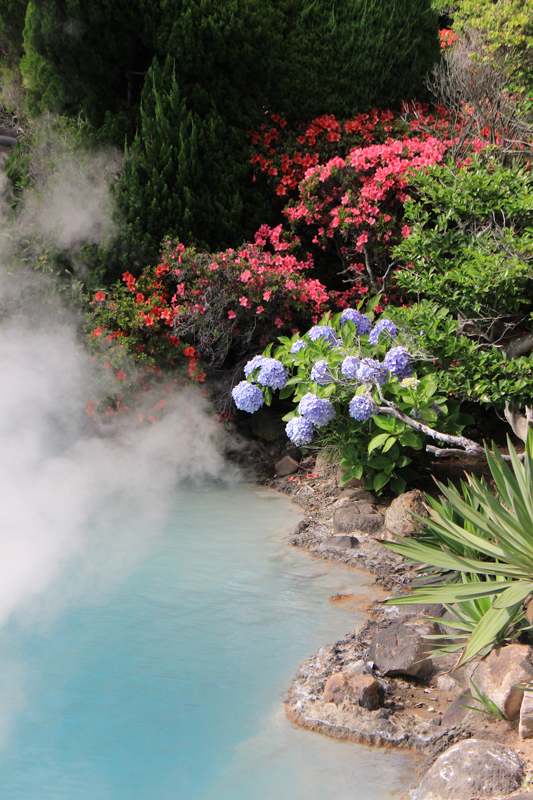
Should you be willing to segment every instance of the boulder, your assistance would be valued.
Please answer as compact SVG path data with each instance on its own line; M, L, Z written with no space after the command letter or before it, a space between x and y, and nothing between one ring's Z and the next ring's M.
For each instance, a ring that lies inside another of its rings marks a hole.
M379 632L373 637L367 658L375 663L382 675L390 676L403 675L424 679L429 677L433 671L433 663L429 655L433 645L424 638L438 632L437 624L422 620L414 620L407 623L395 622Z
M533 692L524 692L524 695L520 710L519 734L522 739L526 739L533 738Z
M519 716L524 692L517 688L517 684L524 684L533 680L533 649L530 645L512 644L491 651L478 665L472 673L472 679L478 688L492 700L507 719L514 720Z
M458 681L454 679L451 675L447 674L442 674L437 676L436 681L436 685L438 690L445 692L452 693L456 693L460 692L462 687Z
M375 710L379 708L380 687L378 681L371 675L360 674L353 669L333 674L326 682L322 699L326 703L331 702L338 706L346 699L368 710Z
M326 537L322 543L325 547L330 548L352 549L359 545L359 541L357 537L343 534Z
M427 517L428 513L424 505L424 496L422 492L418 490L413 490L402 494L393 500L386 512L385 517L385 540L392 540L396 537L406 537L411 536L416 529L416 522L411 516L410 512L414 512L422 516Z
M376 509L374 505L365 501L344 502L335 509L333 516L333 525L334 533L350 533L356 531L374 534L381 531L383 527L384 517Z
M286 455L275 463L275 468L276 474L280 477L284 477L294 473L298 471L300 467L299 463L290 456Z
M504 745L490 741L471 739L459 742L440 755L426 773L415 790L409 793L411 800L470 800L474 798L495 798L519 789L525 776L525 764L515 751Z

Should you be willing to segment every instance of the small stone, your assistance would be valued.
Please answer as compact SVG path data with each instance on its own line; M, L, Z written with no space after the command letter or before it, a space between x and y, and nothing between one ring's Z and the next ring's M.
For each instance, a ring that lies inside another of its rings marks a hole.
M347 676L349 673L358 674L367 674L367 666L362 658L356 661L349 664L344 667L343 671Z
M357 674L353 672L343 672L336 673L329 677L325 684L323 696L323 702L327 703L331 702L338 706L347 699L369 710L374 710L379 708L379 685L375 678L371 676Z
M437 676L436 681L437 688L441 691L448 692L453 692L455 693L461 691L461 686L454 678L447 674Z
M410 794L411 800L470 800L470 798L492 798L512 792L520 788L525 775L525 764L515 751L499 743L483 740L470 739L455 744L439 756L423 777L418 787Z
M520 711L519 734L521 739L528 739L533 738L533 692L528 691L524 693Z
M385 539L392 540L396 537L410 537L417 529L417 524L409 512L413 512L421 516L427 517L428 513L424 505L424 496L422 492L418 490L412 490L401 495L393 500L386 512L385 517Z
M279 477L284 477L291 474L297 472L300 468L299 464L292 457L287 455L282 458L275 463L275 471Z
M344 535L339 535L327 536L322 543L325 547L330 548L352 549L359 545L359 541L356 536Z
M383 515L378 512L373 505L365 502L349 502L343 504L336 508L333 514L333 525L334 533L350 533L355 531L359 531L371 534L381 532L384 520Z

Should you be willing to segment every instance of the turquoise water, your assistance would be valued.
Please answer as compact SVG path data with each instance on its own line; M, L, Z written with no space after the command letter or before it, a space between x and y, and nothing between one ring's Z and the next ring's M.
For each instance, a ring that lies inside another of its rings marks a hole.
M410 756L336 742L294 727L283 717L282 697L300 661L355 626L362 615L327 602L332 593L366 592L370 581L340 565L323 563L285 544L288 532L302 514L282 497L244 484L235 488L179 491L167 520L149 533L133 560L127 535L121 537L106 568L94 568L88 581L86 563L99 561L89 547L31 606L14 614L0 634L0 797L9 800L310 800L382 800L400 795L412 764Z

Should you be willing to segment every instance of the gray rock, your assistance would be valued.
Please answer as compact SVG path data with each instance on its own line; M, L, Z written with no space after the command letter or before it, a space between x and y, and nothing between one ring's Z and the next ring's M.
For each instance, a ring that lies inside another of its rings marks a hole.
M524 692L524 695L520 710L519 734L522 739L526 739L533 738L533 692Z
M296 472L300 469L299 463L290 456L286 455L275 463L275 471L279 477L284 477L288 475L292 474Z
M463 706L471 706L475 708L480 707L479 703L476 703L469 692L461 692L450 704L442 718L441 724L445 728L450 728L467 723L479 716L481 712L475 711L470 708L466 708Z
M348 488L346 489L342 489L340 493L340 497L344 499L348 499L355 502L359 502L360 501L369 503L373 506L376 504L377 500L374 494L368 490L362 489L352 489Z
M449 692L457 693L461 691L461 687L460 683L448 674L437 675L436 681L436 685L439 690L445 692Z
M321 544L328 548L335 547L333 548L349 549L356 548L359 544L357 537L343 534L326 537Z
M492 700L507 719L514 720L519 716L524 695L523 691L517 688L517 684L524 684L533 680L533 648L528 645L512 644L491 651L478 665L473 672L472 679L478 688Z
M383 515L378 512L372 504L365 502L343 502L343 504L336 508L333 515L333 528L335 533L350 533L356 531L368 533L377 533L382 530L384 520Z
M505 746L494 742L471 739L455 744L440 756L426 773L417 788L410 793L411 800L470 800L474 798L492 798L509 793L520 788L525 775L525 764L516 752Z
M393 500L386 512L385 517L385 538L392 541L395 537L409 537L417 528L417 523L412 517L410 512L414 512L422 516L427 517L428 513L424 505L424 494L418 490L412 490L401 495Z
M415 620L407 623L395 622L379 632L373 637L367 657L374 662L382 674L388 676L405 675L423 679L429 677L433 671L433 661L428 655L433 646L424 638L436 633L438 629L435 623Z

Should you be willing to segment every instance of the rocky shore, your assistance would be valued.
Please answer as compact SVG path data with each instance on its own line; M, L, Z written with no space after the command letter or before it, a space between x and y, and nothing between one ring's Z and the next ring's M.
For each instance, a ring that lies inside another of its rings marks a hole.
M474 800L478 798L533 798L533 697L516 686L533 680L533 648L526 644L514 644L492 651L486 658L454 671L455 656L432 659L427 636L437 633L453 636L443 606L395 606L376 601L369 610L369 619L363 626L324 648L301 664L288 691L285 706L288 718L295 724L331 737L380 746L409 748L427 756L409 796L410 800ZM376 584L391 598L405 593L414 577L413 569L402 558L382 546L381 541L413 533L409 510L424 514L424 494L416 489L397 498L375 496L360 485L339 486L340 469L321 455L301 461L298 454L275 444L258 446L267 467L259 481L285 494L302 507L303 518L291 535L290 544L307 549L314 557L336 560L374 574ZM501 720L483 713L483 706L471 698L472 682L500 709ZM350 596L336 595L329 600L338 603L350 602Z

